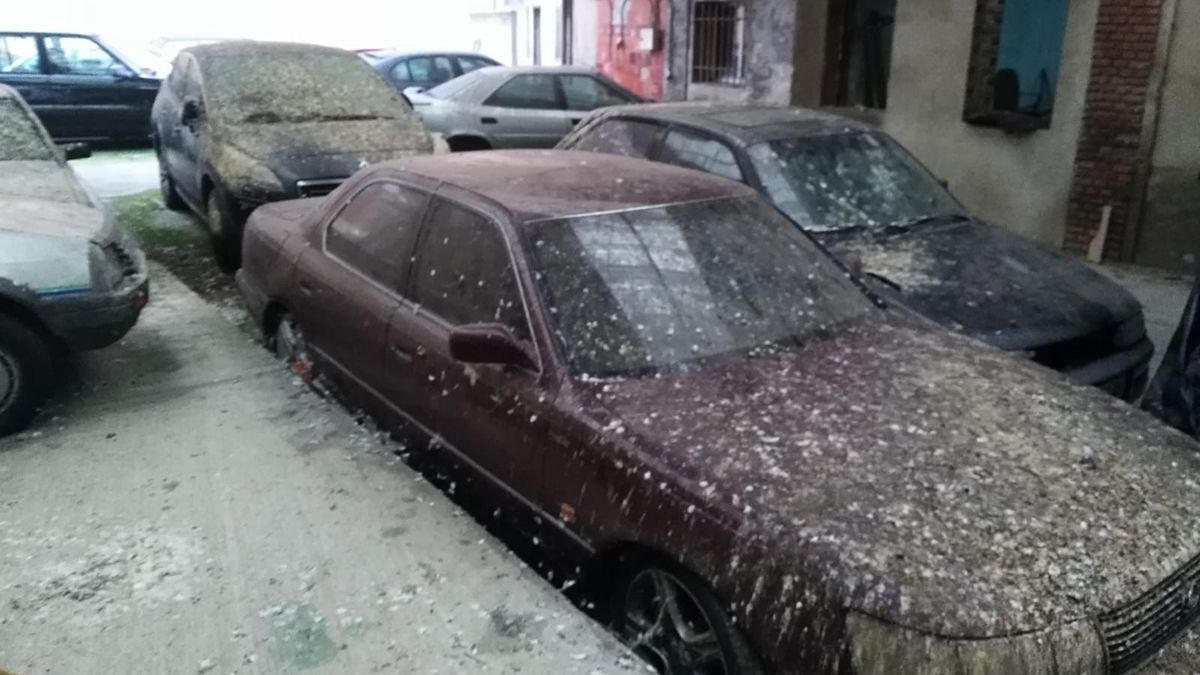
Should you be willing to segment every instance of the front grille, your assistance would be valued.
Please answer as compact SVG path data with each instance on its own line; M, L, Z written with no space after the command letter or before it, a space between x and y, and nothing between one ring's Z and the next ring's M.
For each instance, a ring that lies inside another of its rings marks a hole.
M1113 353L1116 349L1114 342L1116 327L1113 326L1079 337L1033 349L1033 360L1041 365L1057 370L1071 370L1099 360Z
M1200 619L1200 557L1192 560L1143 596L1125 606L1102 615L1098 619L1106 646L1110 673L1117 675L1131 672L1152 657Z
M337 179L299 180L296 184L297 192L300 197L319 197L328 195L336 189L345 179L339 178Z

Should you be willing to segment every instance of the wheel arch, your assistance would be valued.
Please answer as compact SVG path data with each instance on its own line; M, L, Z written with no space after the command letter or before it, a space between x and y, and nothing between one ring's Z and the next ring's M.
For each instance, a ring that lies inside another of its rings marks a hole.
M0 293L0 315L8 316L20 322L35 333L56 352L63 353L68 351L65 342L59 338L39 316L36 312L23 303Z
M495 147L491 140L487 136L472 132L462 132L446 136L445 140L451 151L455 152L471 150L491 150Z

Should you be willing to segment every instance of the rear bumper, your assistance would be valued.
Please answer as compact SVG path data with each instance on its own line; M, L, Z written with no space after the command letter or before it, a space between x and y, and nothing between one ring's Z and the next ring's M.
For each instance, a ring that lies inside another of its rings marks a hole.
M1154 349L1148 338L1143 338L1128 349L1112 353L1102 358L1082 366L1065 371L1069 378L1075 383L1095 386L1130 403L1142 395L1148 380L1148 368Z

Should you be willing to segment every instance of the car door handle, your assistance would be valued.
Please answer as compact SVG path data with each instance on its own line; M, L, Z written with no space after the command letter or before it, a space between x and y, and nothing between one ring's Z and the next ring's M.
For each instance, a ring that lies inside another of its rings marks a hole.
M411 363L414 358L413 353L407 350L395 343L390 343L390 350L395 358L406 363Z
M498 124L498 119L493 117L481 117L481 124L487 124L491 125Z

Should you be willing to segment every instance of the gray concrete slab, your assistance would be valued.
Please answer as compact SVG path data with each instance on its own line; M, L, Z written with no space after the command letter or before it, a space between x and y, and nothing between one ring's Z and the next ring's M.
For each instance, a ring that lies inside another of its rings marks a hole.
M70 162L71 166L90 189L102 200L109 200L122 195L131 194L158 187L157 163L153 149L138 149L136 150L98 151L89 158Z
M376 673L615 673L639 668L622 647L395 456L377 436L355 425L340 408L313 395L241 331L162 269L154 267L153 302L129 337L108 350L76 356L69 363L76 389L64 395L29 433L0 441L0 667L18 673Z

